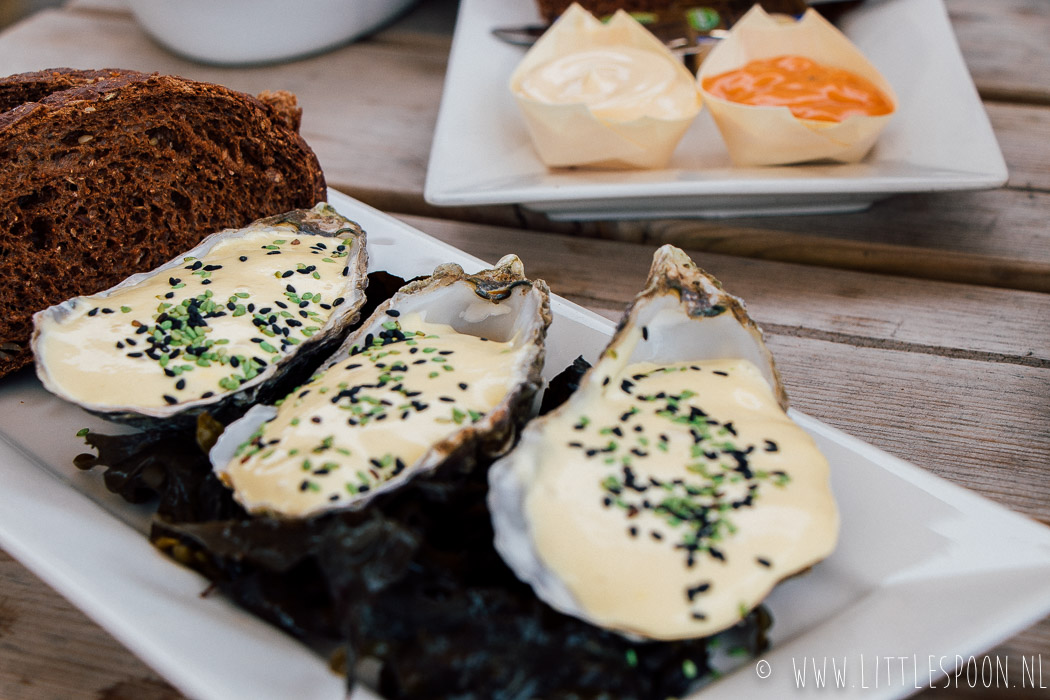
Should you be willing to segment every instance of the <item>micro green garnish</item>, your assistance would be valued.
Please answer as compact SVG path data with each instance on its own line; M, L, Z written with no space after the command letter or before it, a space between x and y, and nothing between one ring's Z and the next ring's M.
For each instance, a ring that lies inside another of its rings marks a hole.
M76 436L79 437L85 437L90 432L90 428L82 428L76 432Z
M196 368L224 367L230 370L214 380L224 391L234 391L260 374L273 359L320 332L332 307L322 303L322 293L304 290L298 292L290 283L279 299L261 303L254 300L252 293L243 289L228 292L217 299L211 287L194 296L179 298L175 291L187 288L187 280L196 280L192 284L207 285L215 281L216 276L224 274L224 265L186 256L183 261L189 277L171 276L166 278L169 291L158 295L159 303L150 321L132 320L134 333L117 345L129 358L155 361L159 368L173 380ZM249 350L240 355L223 347L230 344L230 339L217 337L215 319L224 316L235 318L250 316L261 357L254 357ZM259 246L267 253L275 253L288 240L276 239L269 245ZM305 275L316 271L315 266L297 262L295 269ZM291 306L280 299L293 301L300 316L295 316L288 310ZM126 314L134 312L130 306L121 306L120 311ZM318 313L311 305L323 306L325 316ZM248 255L240 255L240 262L248 262Z
M731 517L734 510L753 506L759 496L761 483L785 486L791 479L784 471L753 470L749 455L762 445L739 445L735 427L729 422L721 423L690 402L697 394L687 389L677 394L647 394L639 390L641 383L654 372L636 375L620 384L621 390L640 402L646 410L674 427L674 440L692 440L687 450L690 460L684 465L687 478L662 479L646 474L636 461L653 455L652 448L665 453L670 452L671 430L647 435L635 418L641 411L636 406L619 416L619 421L612 425L594 425L586 435L594 436L591 442L574 438L569 446L579 450L596 464L613 471L599 478L604 506L622 509L629 519L644 511L652 513L666 526L678 531L675 537L667 539L668 544L685 552L685 564L692 568L699 553L716 560L726 560L719 544L737 531ZM573 427L578 431L585 431L592 422L582 415ZM664 540L662 532L654 530L653 540ZM688 368L670 367L662 371L681 371ZM725 484L737 484L729 490ZM620 441L610 436L624 436Z
M398 320L386 320L376 334L369 333L351 348L348 359L316 374L285 398L286 405L296 407L302 414L288 419L293 426L303 420L327 425L335 408L345 425L352 429L386 421L404 421L428 411L433 422L466 425L485 419L485 412L463 404L472 394L460 394L469 390L468 382L458 381L455 396L428 397L420 384L427 377L439 376L442 368L451 371L451 366L446 364L453 351L445 349L442 337L402 329ZM307 483L320 485L320 491L330 500L338 500L341 494L362 495L407 469L406 461L394 453L368 458L362 469L357 469L358 460L365 459L339 443L338 433L321 437L318 442L299 446L303 453L322 454L329 460L318 466L316 459L293 461L297 471L309 473L310 478L299 482L300 492L314 491ZM297 295L301 303L317 303L321 294L301 293L288 288L285 296ZM435 341L425 346L431 350L425 355L409 351L421 349L412 339L422 337ZM263 435L259 442L271 445L281 441L279 436L269 440ZM431 411L431 401L437 398L443 408ZM268 317L264 307L256 315ZM330 474L335 480L324 486ZM266 350L263 340L257 345ZM334 478L337 471L345 472Z

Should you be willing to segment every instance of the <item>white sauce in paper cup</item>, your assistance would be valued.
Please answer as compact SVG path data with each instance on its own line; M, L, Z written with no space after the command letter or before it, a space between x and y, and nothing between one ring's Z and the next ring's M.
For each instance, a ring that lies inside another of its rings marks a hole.
M550 167L633 168L656 168L665 166L680 139L702 107L699 92L690 72L662 43L624 11L617 12L609 22L604 24L574 3L525 56L510 79L510 87L525 118L532 141L541 160Z

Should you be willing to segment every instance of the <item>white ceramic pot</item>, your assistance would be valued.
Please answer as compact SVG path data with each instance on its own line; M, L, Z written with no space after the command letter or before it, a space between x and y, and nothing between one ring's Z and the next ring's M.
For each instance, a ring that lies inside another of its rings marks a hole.
M201 62L228 65L275 62L317 53L350 41L374 30L412 4L415 0L262 0L129 0L129 4L140 25L161 44L176 53Z

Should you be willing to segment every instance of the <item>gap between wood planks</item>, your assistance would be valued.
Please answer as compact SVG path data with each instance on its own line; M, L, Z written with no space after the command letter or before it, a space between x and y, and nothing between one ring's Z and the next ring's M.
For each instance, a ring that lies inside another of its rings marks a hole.
M1013 355L1002 353L955 348L924 344L831 331L763 322L762 327L765 332L770 334L818 340L874 349L909 352L932 355L953 359L960 359L1017 365L1045 369L1050 368L1050 360L1031 355Z

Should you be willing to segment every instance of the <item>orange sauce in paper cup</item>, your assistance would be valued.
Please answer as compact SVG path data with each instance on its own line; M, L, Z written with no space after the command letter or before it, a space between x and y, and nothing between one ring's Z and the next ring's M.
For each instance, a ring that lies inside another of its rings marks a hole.
M798 118L839 123L854 115L879 116L892 113L895 107L888 97L869 80L843 69L828 67L802 56L785 55L771 58L752 60L741 68L705 78L702 87L713 95L731 102L755 106L785 106Z

